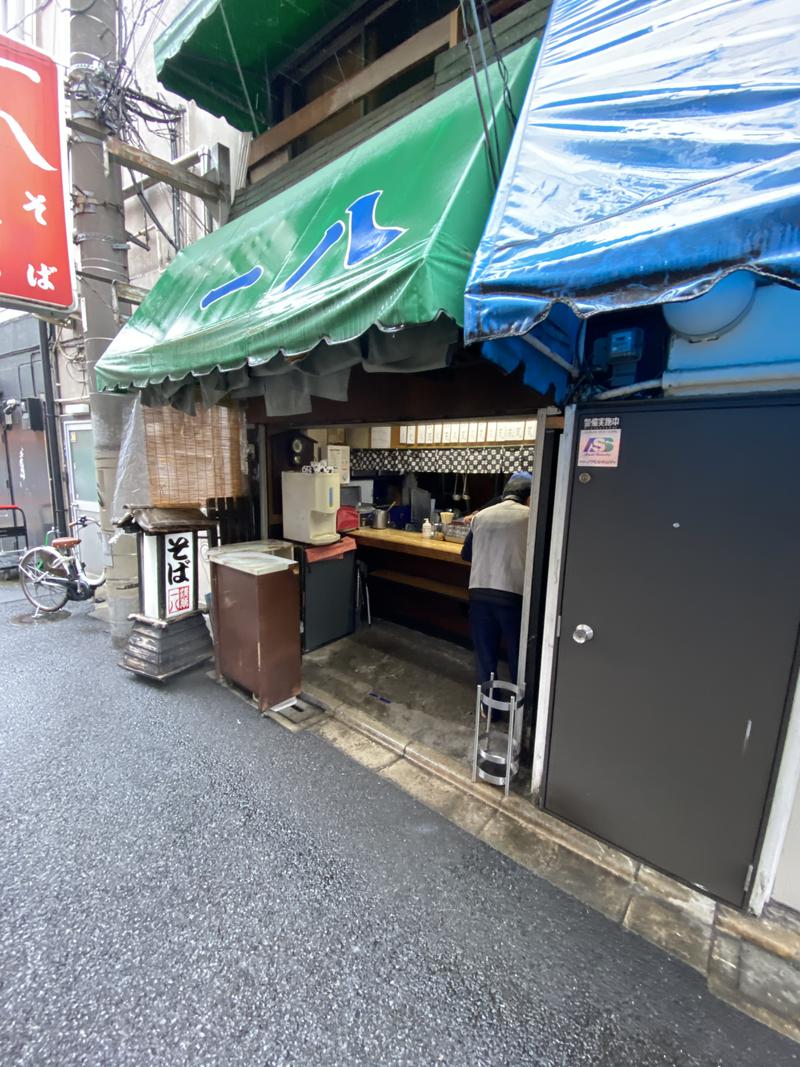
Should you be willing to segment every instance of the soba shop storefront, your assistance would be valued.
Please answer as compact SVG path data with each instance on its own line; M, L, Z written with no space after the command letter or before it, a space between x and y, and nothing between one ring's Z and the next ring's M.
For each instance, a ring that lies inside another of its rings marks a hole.
M142 404L184 411L188 426L198 407L240 403L257 440L260 540L291 542L301 593L299 614L289 605L281 630L302 629L295 688L351 705L467 764L472 756L476 695L468 616L469 565L460 558L469 516L499 498L509 474L535 471L546 435L545 398L481 357L479 347L465 348L461 332L465 280L495 192L474 85L462 82L326 167L180 253L97 366L98 382L105 389L140 392ZM536 43L506 56L511 103L518 112L533 68ZM506 151L514 119L500 103L488 129ZM538 601L528 585L523 606L523 632ZM492 67L493 99L503 101L500 76ZM225 642L225 618L218 616L215 640ZM239 617L237 642L248 641Z

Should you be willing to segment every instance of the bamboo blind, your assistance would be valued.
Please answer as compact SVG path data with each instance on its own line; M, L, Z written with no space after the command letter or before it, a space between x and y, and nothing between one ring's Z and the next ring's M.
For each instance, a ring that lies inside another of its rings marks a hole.
M244 424L239 405L226 406L216 405L210 408L198 408L195 415L188 415L171 407L143 408L146 456L149 475L151 504L156 507L199 506L216 497L242 497L245 493L245 478L243 468L243 446Z

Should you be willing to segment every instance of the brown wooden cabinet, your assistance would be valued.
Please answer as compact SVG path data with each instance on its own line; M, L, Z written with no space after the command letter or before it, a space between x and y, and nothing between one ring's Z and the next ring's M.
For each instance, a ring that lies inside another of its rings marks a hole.
M286 569L256 574L214 561L211 568L216 665L218 674L255 695L262 711L298 695L301 689L300 583L298 564L293 563Z

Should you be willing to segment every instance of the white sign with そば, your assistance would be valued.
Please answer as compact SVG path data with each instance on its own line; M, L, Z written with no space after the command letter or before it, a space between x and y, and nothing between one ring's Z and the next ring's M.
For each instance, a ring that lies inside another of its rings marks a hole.
M164 576L166 599L166 615L169 619L194 611L195 604L194 534L190 532L186 533L177 532L164 535Z

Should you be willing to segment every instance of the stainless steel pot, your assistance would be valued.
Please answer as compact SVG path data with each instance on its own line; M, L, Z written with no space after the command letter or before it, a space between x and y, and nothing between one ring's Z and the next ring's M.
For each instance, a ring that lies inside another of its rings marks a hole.
M373 527L380 530L388 528L388 509L378 509L375 510L373 517Z

